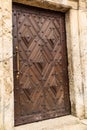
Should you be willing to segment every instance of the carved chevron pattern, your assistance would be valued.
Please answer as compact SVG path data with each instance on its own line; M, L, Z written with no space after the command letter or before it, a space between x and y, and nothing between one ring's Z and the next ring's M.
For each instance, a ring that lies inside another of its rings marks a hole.
M63 55L64 47L63 49L62 37L61 39L64 30L63 29L64 24L62 25L63 18L64 18L62 14L56 15L55 16L48 13L48 15L42 13L31 11L31 8L28 12L22 8L22 12L18 10L17 12L16 10L16 17L17 25L14 30L17 30L17 36L18 44L14 42L14 46L18 46L18 51L19 59L16 64L19 64L19 71L17 67L17 69L19 72L19 76L17 89L20 88L19 99L17 98L19 104L20 112L21 117L25 117L29 116L27 121L29 122L40 120L52 117L56 117L55 115L59 116L65 113L65 104L64 97L65 99L64 88L64 83L65 81L63 69L64 64L63 60L66 60L63 58L66 58L65 53ZM21 121L27 123L25 122L28 122L23 120L27 118L25 118ZM46 113L44 118L43 113ZM17 110L16 115L19 114ZM35 114L37 114L37 118L36 119ZM53 114L53 110L55 113L57 114ZM68 92L66 89L66 93ZM62 114L60 114L61 112L62 110ZM15 10L14 13L15 15Z

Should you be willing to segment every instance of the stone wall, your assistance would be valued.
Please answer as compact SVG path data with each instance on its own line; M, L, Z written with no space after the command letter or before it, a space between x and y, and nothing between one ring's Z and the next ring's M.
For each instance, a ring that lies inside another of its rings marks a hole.
M31 0L13 0L13 1L21 3L50 9L59 11L66 12L66 27L67 43L68 59L69 67L68 65L69 73L70 95L71 104L71 108L72 114L80 118L87 118L87 42L87 1L85 0ZM10 130L14 129L14 103L13 92L14 94L13 87L14 89L13 80L13 57L12 28L12 0L3 0L5 1L0 0L0 130Z
M11 0L3 0L5 1L0 0L0 130L4 130L3 129L7 130L11 130L13 125L13 116L14 114L13 110L14 106L13 103L14 105L13 98L13 66L12 59L13 61L12 46L12 8L11 4L12 6Z
M83 118L84 116L84 105L83 96L82 81L81 69L80 54L79 44L79 40L78 27L79 29L78 22L78 10L70 9L70 10L66 15L66 26L67 42L68 58L69 67L68 65L69 71L69 75L70 91L71 106L71 110L72 114L80 118Z
M84 1L80 0L79 3L79 15L78 13L79 21L79 35L80 43L79 41L80 47L80 52L81 64L82 78L82 83L83 89L84 93L83 91L84 101L84 109L85 113L84 111L85 115L85 118L87 118L87 0L82 0Z

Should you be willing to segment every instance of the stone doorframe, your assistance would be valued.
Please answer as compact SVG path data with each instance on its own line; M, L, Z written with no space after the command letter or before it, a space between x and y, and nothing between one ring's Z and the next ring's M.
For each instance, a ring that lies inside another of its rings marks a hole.
M66 13L66 34L67 42L68 62L69 80L70 92L71 110L71 114L81 119L87 117L87 75L86 77L87 71L87 61L84 59L87 59L87 43L86 45L87 37L87 24L86 26L87 21L87 17L86 2L82 2L82 0L64 0L61 2L57 2L62 0L13 0L15 2L31 5L43 8L51 9L52 10L61 11ZM0 0L0 130L13 130L14 128L14 96L13 67L13 51L12 32L12 0L3 0L5 1Z

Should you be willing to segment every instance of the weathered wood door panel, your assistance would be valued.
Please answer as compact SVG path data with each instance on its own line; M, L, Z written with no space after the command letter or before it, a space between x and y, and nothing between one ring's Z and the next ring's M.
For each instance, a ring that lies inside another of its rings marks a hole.
M69 88L68 83L67 62L66 50L65 29L65 15L62 13L44 10L31 7L27 6L13 4L13 39L14 61L14 84L15 88L14 88L15 110L15 125L17 125L42 120L65 115L70 114Z

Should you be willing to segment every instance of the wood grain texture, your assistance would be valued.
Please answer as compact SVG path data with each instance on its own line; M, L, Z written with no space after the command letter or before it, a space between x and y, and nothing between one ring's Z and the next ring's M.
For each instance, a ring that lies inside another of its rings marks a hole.
M62 13L45 10L40 9L27 6L18 5L14 4L13 7L13 49L16 54L14 58L14 80L15 90L14 94L15 98L15 125L18 125L37 121L56 117L65 115L70 114L69 88L68 84L67 61L66 49L65 28L65 15Z

